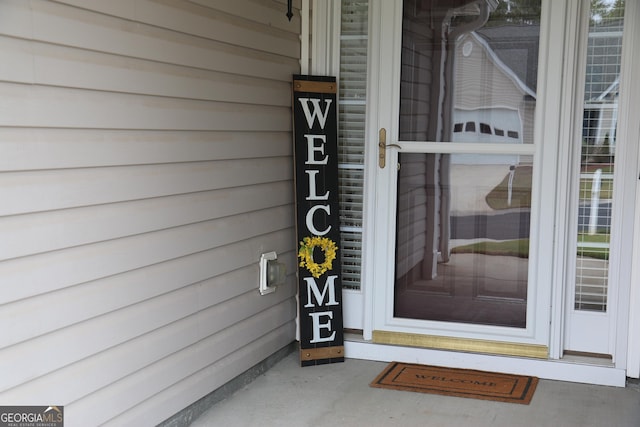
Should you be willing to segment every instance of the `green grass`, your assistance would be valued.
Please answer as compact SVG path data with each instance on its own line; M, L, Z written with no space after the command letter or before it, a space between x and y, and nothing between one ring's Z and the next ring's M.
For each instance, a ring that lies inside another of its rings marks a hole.
M613 179L601 179L601 185L599 195L600 199L611 199L613 191ZM591 199L592 179L580 179L580 199Z
M607 260L609 259L609 249L589 248L578 248L578 256L587 257L598 259ZM578 236L578 242L585 243L610 243L610 234L598 234L592 235L581 233Z
M529 239L518 239L520 240L497 241L484 241L452 248L452 253L474 253L498 256L507 256L523 258L528 258L529 254Z
M529 239L521 239L517 240L497 241L484 241L452 248L452 254L472 253L496 256L506 256L524 258L529 258ZM609 255L609 251L601 249L579 248L577 255L580 256L593 258L597 259L608 260ZM578 242L589 243L609 243L609 234L601 234L591 235L580 233L578 237Z

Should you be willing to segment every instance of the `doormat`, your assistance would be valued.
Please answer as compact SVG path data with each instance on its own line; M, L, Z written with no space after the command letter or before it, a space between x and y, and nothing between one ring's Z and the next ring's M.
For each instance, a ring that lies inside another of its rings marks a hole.
M436 394L523 404L529 404L538 383L538 378L534 377L505 374L463 369L444 368L415 364L392 362L384 370L369 386L373 387Z

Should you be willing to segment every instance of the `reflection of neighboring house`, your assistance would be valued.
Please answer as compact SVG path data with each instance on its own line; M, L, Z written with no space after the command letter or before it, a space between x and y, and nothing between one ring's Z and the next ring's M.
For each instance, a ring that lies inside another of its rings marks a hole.
M452 141L470 143L503 143L507 144L522 143L522 126L518 110L500 107L465 110L456 108L453 115L454 121ZM514 165L519 163L519 155L496 155L452 154L451 159L452 164L505 164Z
M522 59L521 64L529 59L530 47L536 45L527 41L536 39L540 27L532 26L523 42L509 40L508 44L503 41L515 30L511 26L483 28L483 33L488 33L487 37L474 32L466 34L459 39L456 45L455 68L455 93L452 141L457 142L500 143L533 143L533 124L535 109L535 81L531 82L533 89L525 83L528 69L514 66L515 70L504 60ZM496 156L454 155L451 163L481 163L518 164L520 160L518 155ZM508 55L499 56L499 51L508 51ZM522 26L516 29L522 34ZM486 88L494 89L487 94Z
M409 20L404 23L413 56L405 58L403 72L407 77L401 82L401 91L417 94L400 105L400 140L410 140L498 143L533 143L533 127L535 111L539 26L481 26L472 32L468 26L448 39L444 62L432 57L431 46L438 42L436 33L425 32L419 24ZM421 218L425 222L416 227L434 231L423 236L399 234L396 273L398 278L411 270L418 261L422 261L425 277L436 277L437 262L449 262L451 223L452 202L451 173L456 164L475 164L510 165L527 163L527 159L517 155L435 154L405 160L399 175L412 175L412 187L399 194L398 230L402 230L412 219ZM430 80L434 75L441 75L443 80L438 89ZM422 200L429 211L427 215L421 214ZM444 96L453 87L454 97ZM406 249L420 247L419 251Z
M455 109L454 116L453 138L454 142L472 142L495 143L522 143L522 133L520 117L517 110L501 107L494 107L475 110L469 110Z
M486 27L478 31L466 34L457 42L455 65L456 93L453 117L454 122L452 140L456 142L533 143L533 124L535 109L537 71L532 56L538 54L536 43L540 27L533 25L529 27ZM583 136L585 145L590 152L607 141L611 154L614 149L617 118L617 100L619 93L620 60L622 41L622 22L616 21L606 26L595 27L590 31L587 48ZM492 99L481 95L481 89L487 87L500 88L492 93ZM455 155L453 163L467 162L473 159ZM505 157L499 163L505 163L509 160ZM500 98L495 98L495 94L500 94Z
M607 140L611 154L615 146L615 131L617 120L617 101L619 93L619 80L622 49L622 21L613 21L609 25L593 27L589 34L587 50L587 62L584 100L583 143L591 155L595 146L600 146Z

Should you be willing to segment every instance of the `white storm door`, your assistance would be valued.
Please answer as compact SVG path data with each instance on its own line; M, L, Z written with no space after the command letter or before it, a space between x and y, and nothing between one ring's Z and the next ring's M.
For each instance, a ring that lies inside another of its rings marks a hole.
M549 40L562 39L561 26L549 26L550 19L564 16L564 9L555 2L543 1L541 8L523 11L531 15L513 33L497 15L494 2L457 2L454 8L449 1L374 0L370 1L371 26L367 138L369 146L368 163L369 232L373 236L365 253L370 304L365 305L365 337L382 343L421 342L472 342L499 343L478 351L509 353L509 348L532 348L536 357L548 357L553 226L547 221L554 217L552 189L555 184L555 155L542 149L543 141L557 139L552 130L558 128L557 99L541 91L559 92L545 71L559 68L563 50ZM526 35L516 46L513 41L514 34ZM508 57L515 50L521 52L518 58Z

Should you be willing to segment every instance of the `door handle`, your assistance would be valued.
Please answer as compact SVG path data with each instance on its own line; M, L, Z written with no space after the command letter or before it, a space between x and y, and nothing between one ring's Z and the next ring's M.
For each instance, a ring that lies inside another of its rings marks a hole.
M397 144L386 144L386 129L382 127L379 131L379 139L378 143L379 153L379 168L385 168L386 164L386 151L387 147L392 147L401 148L401 146Z

